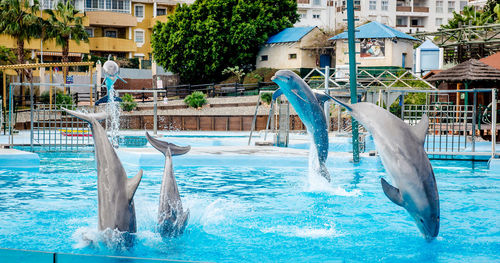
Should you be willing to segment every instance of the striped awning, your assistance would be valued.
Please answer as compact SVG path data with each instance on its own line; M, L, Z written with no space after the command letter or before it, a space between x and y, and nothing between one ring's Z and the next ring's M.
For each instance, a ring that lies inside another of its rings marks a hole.
M62 52L43 52L43 55L46 56L62 56ZM70 57L81 57L82 55L82 53L75 53L69 52L68 55ZM41 55L42 52L38 51L37 50L36 55Z

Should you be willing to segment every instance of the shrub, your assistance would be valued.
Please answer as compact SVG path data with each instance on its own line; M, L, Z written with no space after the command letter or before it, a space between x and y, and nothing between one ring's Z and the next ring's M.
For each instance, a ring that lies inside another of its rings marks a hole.
M206 97L205 93L204 95L201 91L196 91L192 93L185 98L184 101L189 107L198 108L202 107L203 105L207 103Z
M61 91L57 91L55 98L55 102L53 99L53 104L62 105L73 105L74 103L73 99L71 95L65 94ZM47 92L42 93L41 98L40 97L41 102L45 104L49 104L50 102L50 95L49 91L45 91Z
M130 94L127 93L123 95L121 99L122 99L121 106L122 110L129 112L135 109L137 105L137 102L135 102L134 97Z
M260 96L262 101L268 104L270 104L272 100L272 93L270 92L262 92Z

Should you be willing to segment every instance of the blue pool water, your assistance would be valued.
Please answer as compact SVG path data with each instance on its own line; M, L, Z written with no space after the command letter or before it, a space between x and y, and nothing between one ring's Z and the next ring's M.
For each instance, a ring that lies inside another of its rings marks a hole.
M492 262L500 260L500 175L489 172L485 163L433 161L441 202L441 229L438 239L431 243L425 242L408 214L385 197L380 186L380 177L386 176L378 158L364 158L358 166L351 163L348 156L329 155L328 166L334 182L330 186L321 186L319 182L308 180L307 162L299 158L255 157L247 164L244 157L218 156L204 156L209 166L190 162L191 155L174 157L175 172L184 204L192 213L184 236L163 241L155 231L157 204L163 168L145 168L144 176L135 196L138 230L134 247L129 250L110 248L100 241L97 230L97 196L95 162L92 153L43 153L39 172L0 170L0 247L69 253L223 262L317 262L344 260L348 262L359 261L408 262ZM125 165L128 175L135 175L138 168ZM225 159L223 166L217 165L221 158Z

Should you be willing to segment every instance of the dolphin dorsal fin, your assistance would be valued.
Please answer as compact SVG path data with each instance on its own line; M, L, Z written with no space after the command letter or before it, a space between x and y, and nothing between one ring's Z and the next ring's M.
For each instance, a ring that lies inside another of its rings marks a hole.
M284 93L282 91L279 87L277 90L273 92L272 97L272 101L274 101L280 96Z
M413 126L412 129L415 135L419 141L423 145L425 141L426 136L428 132L429 123L429 119L427 115L425 114L423 114L421 119L420 122Z
M129 203L132 202L134 195L137 189L142 178L143 172L142 168L137 174L136 176L127 179L127 186L126 184L127 192L127 196Z
M383 190L385 194L391 201L400 206L404 206L404 203L401 196L399 189L391 185L383 178L381 178L381 182Z

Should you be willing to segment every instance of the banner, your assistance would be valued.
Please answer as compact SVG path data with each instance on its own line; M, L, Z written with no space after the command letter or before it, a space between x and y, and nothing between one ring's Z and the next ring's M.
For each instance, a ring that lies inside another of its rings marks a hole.
M361 58L366 58L373 57L380 58L385 57L385 39L360 39L360 54Z

